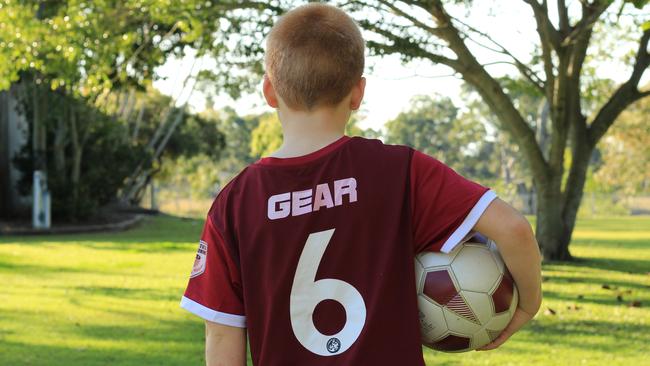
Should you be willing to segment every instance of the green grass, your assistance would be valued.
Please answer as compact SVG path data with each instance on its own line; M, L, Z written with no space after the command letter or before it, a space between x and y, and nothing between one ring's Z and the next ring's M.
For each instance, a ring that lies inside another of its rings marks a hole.
M203 365L203 325L200 319L178 308L179 298L186 283L202 223L196 220L184 220L168 217L149 218L136 229L124 233L0 238L0 365ZM640 365L647 361L650 345L650 217L580 220L571 250L579 260L573 263L551 263L544 266L544 303L539 315L502 348L494 351L447 354L425 350L427 365ZM642 307L629 307L628 302L641 301Z

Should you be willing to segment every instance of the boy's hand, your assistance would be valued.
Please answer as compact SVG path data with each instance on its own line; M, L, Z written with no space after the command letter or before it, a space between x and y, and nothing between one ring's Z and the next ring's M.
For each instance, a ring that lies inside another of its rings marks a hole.
M516 332L524 326L528 321L532 319L532 316L520 308L517 308L510 322L497 338L496 338L490 343L480 348L476 349L478 351L486 351L495 349L502 345L507 340Z

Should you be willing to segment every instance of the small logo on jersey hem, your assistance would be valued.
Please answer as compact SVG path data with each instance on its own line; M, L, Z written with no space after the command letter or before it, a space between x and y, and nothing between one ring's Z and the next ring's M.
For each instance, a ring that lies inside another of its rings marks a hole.
M334 353L338 352L341 347L341 344L338 338L332 338L327 341L326 347L329 353Z
M206 242L200 239L199 245L196 256L191 273L190 278L196 277L204 273L206 265L207 258L207 254L208 246Z

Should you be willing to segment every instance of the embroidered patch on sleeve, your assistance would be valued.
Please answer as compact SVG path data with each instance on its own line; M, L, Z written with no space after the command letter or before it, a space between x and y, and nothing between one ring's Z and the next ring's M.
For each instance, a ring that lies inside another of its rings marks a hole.
M207 254L208 246L206 242L200 239L199 245L190 278L193 278L202 274L205 270L207 258Z

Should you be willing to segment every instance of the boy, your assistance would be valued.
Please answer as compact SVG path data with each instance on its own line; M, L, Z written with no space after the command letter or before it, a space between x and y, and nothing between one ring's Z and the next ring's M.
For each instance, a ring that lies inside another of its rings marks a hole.
M263 90L268 105L277 109L285 137L281 149L246 168L221 191L209 211L193 270L181 306L206 320L206 357L208 365L245 365L247 330L254 364L266 366L285 365L423 365L414 275L414 255L423 251L449 251L466 235L475 230L496 241L520 292L520 306L506 330L484 350L496 348L534 316L540 305L540 255L528 221L486 188L465 179L435 159L405 146L384 145L380 141L343 136L351 111L359 109L364 93L364 42L357 26L343 11L328 5L310 3L286 13L272 28L267 41Z

